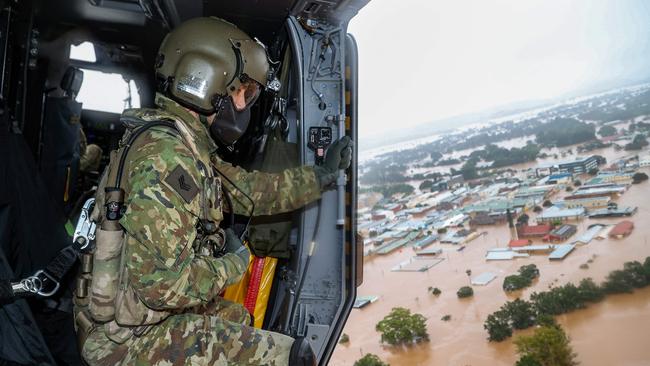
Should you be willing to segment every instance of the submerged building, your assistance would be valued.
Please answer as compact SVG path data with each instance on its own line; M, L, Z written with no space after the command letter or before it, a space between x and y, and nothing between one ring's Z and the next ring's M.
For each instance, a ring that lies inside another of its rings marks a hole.
M612 228L609 232L609 236L613 238L621 239L629 235L630 235L634 228L634 226L633 222L626 220L619 223Z
M582 174L586 173L595 169L600 165L605 163L605 160L602 156L595 155L584 157L578 157L572 161L567 161L553 164L541 165L534 170L537 177L540 177L553 174L557 172L561 173Z
M538 223L550 223L558 221L563 222L570 220L578 220L584 217L585 213L585 209L582 207L570 208L561 208L556 206L552 206L541 213L536 219Z
M553 230L546 236L544 238L545 241L556 242L561 242L566 240L577 232L577 227L574 225L565 224Z

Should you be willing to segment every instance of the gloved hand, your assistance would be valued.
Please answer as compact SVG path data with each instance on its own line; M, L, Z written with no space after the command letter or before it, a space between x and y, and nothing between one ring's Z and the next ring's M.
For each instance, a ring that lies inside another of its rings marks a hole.
M224 248L227 253L232 253L238 255L248 265L250 255L250 251L247 246L244 245L240 239L231 228L225 229L225 244Z
M338 140L337 140L330 145L327 151L323 164L319 166L313 166L322 191L327 189L336 181L338 174L338 170L343 169L347 169L350 165L351 161L352 145L351 139L347 136L344 136Z

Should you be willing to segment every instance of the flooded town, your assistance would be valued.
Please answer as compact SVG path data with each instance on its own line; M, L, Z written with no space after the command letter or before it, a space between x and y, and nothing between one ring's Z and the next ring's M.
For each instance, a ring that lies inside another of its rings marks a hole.
M650 366L650 0L237 0L0 0L0 366L240 365L291 366Z
M362 174L357 222L359 235L364 239L364 278L342 339L331 360L332 365L351 365L369 352L390 365L514 365L518 358L514 338L532 334L535 327L514 331L513 336L499 342L488 340L485 319L505 303L519 298L528 300L532 294L590 278L597 284L605 280L610 272L622 268L627 261L643 261L649 256L650 188L650 151L645 137L650 123L648 108L650 86L646 85L559 105L523 119L463 129L438 136L421 145L371 156L360 168ZM580 365L647 365L650 359L646 336L650 323L650 288L641 288L630 293L609 295L601 301L557 316L555 320L566 331ZM426 318L427 341L402 346L386 345L375 326L395 308L405 308ZM505 291L504 278L533 263L540 272L530 285L516 291ZM474 295L461 299L459 289L468 285ZM577 128L587 129L583 137Z

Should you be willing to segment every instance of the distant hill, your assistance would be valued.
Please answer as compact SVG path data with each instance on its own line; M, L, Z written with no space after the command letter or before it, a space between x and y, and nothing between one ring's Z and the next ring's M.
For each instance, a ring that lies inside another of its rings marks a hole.
M640 78L600 82L589 84L577 90L549 100L533 100L516 102L492 108L480 112L465 114L447 118L434 120L405 130L391 131L389 135L362 136L360 140L360 150L364 151L387 145L395 144L450 131L475 124L479 124L520 114L537 109L551 106L578 97L583 97L616 89L650 82L650 77L646 76Z
M485 123L489 121L519 114L527 111L552 105L554 101L536 101L525 101L517 102L475 113L467 114L441 119L435 120L415 126L403 131L391 131L390 136L383 135L379 136L362 136L360 150L366 150L392 144L411 140L422 137L451 131L455 129L481 123Z

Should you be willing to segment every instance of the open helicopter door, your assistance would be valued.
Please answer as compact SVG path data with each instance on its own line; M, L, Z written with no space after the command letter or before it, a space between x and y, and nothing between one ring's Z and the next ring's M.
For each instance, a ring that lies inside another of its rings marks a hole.
M288 268L279 272L276 293L280 299L285 292L287 301L275 301L270 312L269 328L297 337L302 336L308 339L322 366L328 363L356 298L356 287L360 284L363 249L356 242L357 150L353 148L352 166L340 175L336 189L323 194L322 199L306 207L301 214L297 242L297 250ZM292 69L294 84L294 95L297 102L294 121L289 121L291 126L297 126L297 135L301 148L301 163L307 165L320 164L329 143L347 135L356 143L357 135L357 47L353 37L346 32L348 20L368 1L328 2L298 1L294 6L291 16L287 19L286 27L295 63Z

